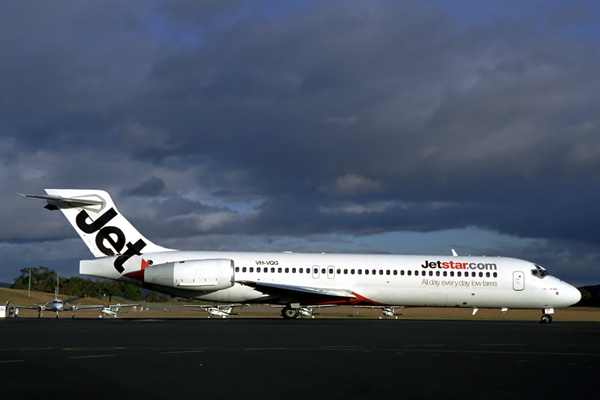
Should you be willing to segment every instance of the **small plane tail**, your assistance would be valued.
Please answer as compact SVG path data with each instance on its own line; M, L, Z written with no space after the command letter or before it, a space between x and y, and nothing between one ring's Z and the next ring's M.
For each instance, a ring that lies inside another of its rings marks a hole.
M119 213L108 193L100 190L46 189L47 196L27 195L21 195L27 197L45 199L48 204L44 207L51 210L61 210L68 220L86 244L95 257L118 256L124 261L133 256L151 252L169 251L169 249L156 245L146 238L123 216Z

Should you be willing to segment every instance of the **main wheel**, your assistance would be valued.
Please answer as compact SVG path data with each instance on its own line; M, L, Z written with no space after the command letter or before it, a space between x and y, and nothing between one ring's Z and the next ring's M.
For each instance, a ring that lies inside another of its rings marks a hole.
M282 309L282 310L281 314L284 319L295 319L298 317L299 313L299 309L287 306Z

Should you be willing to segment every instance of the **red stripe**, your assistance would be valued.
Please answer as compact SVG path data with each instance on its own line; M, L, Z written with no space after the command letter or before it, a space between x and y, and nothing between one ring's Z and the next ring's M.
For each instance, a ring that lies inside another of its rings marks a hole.
M144 269L149 266L145 259L142 258L141 266L141 270L131 272L124 274L126 276L143 282L144 280Z
M385 304L376 302L358 294L354 292L351 293L355 296L355 298L335 300L323 301L306 302L302 302L303 305L325 305L330 304L347 305L345 304L352 305L370 305L383 306L387 304Z

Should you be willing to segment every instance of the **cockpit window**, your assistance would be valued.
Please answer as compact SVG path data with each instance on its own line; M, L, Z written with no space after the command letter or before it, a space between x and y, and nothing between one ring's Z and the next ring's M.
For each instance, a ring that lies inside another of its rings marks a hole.
M534 265L536 268L531 270L532 274L533 275L541 279L542 279L546 276L549 275L547 271L542 267L536 264Z

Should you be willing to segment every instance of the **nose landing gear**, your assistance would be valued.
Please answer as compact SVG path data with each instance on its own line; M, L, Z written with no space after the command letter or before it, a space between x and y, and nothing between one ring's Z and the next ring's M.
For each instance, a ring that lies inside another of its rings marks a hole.
M554 309L543 309L542 312L543 314L540 321L541 324L549 324L552 322L552 318L550 314L552 314L554 313Z

